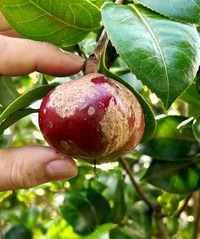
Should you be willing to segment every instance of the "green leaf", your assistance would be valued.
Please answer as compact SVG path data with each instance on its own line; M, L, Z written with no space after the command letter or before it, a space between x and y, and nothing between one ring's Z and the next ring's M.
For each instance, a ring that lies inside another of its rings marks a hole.
M75 233L83 235L87 235L92 232L95 228L96 224L96 213L94 208L90 201L86 198L84 194L80 192L77 192L73 193L67 193L65 196L67 201L67 205L65 206L60 206L59 208L63 217L73 228Z
M193 125L193 132L196 139L200 142L200 117L198 117L198 118L194 120Z
M175 217L169 218L171 217L167 218L167 229L169 236L171 236L176 235L179 228L179 218Z
M161 159L167 161L173 161L178 159L182 160L194 156L200 152L200 145L196 140L193 134L192 126L192 122L187 122L187 118L179 116L169 116L161 118L157 121L157 130L155 134L153 139L148 142L142 143L138 149L139 152L150 156L157 159ZM183 125L181 128L181 123Z
M200 40L198 32L194 26L178 22L173 21L139 5L124 5L110 3L103 5L102 12L103 21L109 37L113 45L131 70L136 76L145 85L161 99L167 110L170 106L179 95L185 91L195 78L200 62Z
M195 83L191 84L189 88L179 97L179 101L180 100L186 103L196 109L197 112L191 112L192 116L195 116L196 113L199 114L200 112L200 95L198 91L197 87Z
M5 238L6 239L27 239L27 238L31 239L33 238L32 233L30 230L20 225L16 225L14 226L6 233Z
M2 11L7 20L14 29L23 36L30 39L49 42L61 46L67 46L74 45L82 40L92 31L100 28L100 24L101 18L100 12L97 6L86 0L58 0L50 1L52 0L40 1L18 0L19 1L11 0L2 0L1 5Z
M104 223L107 219L110 213L111 209L109 204L105 197L103 197L100 193L93 189L89 189L87 192L87 199L91 202L94 207L96 212L96 216L97 224L100 225Z
M149 208L145 203L144 201L138 201L133 204L128 208L128 212L127 213L130 218L134 221L134 225L135 229L138 229L138 231L141 231L141 234L145 235L144 238L148 238L147 234L148 235L150 235L152 222L151 214L149 210ZM141 225L143 225L142 227L141 229Z
M18 97L19 97L19 93L18 92L13 84L12 78L2 76L4 77L0 77L0 104L5 107L6 107L10 104Z
M135 228L135 225L131 226L133 227L128 226L122 227L117 228L111 231L110 235L110 239L150 239L150 237L146 235L145 234L143 230L142 231L142 227L138 228Z
M54 88L54 86L52 85L45 85L33 89L22 95L15 100L1 113L0 118L0 125L2 124L4 120L8 118L12 114L17 111L22 109L29 105L35 101L40 99L44 97L48 92Z
M143 178L145 181L153 185L171 193L180 194L188 194L197 190L200 189L200 157L197 158L193 157L195 158L190 158L186 160L180 161L181 160L175 161L166 161L154 159L151 164Z
M14 112L0 124L0 139L3 134L4 130L6 129L19 120L28 115L34 113L38 112L38 110L37 109L25 108L27 109L22 109Z
M84 239L110 239L109 232L111 228L112 230L113 224L111 223L106 223L108 224L104 224L98 227L97 228L96 230L89 235L85 237L81 238Z
M111 205L112 205L110 214L108 218L108 220L114 222L112 223L117 223L121 221L124 217L125 212L126 208L124 194L124 180L123 175L121 170L112 170L101 173L99 178L97 182L94 182L98 185L95 185L95 189L99 187L99 183L101 188L102 185L106 185L107 187L103 192L103 194L110 204Z
M137 0L134 2L140 3L145 6L162 14L170 18L172 18L181 21L192 23L200 24L200 1L198 0L192 1L194 0L170 0L166 1L154 0Z

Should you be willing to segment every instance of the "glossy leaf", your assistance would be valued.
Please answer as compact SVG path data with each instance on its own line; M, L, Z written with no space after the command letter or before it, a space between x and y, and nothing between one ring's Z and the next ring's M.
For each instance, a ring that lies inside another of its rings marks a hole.
M140 228L136 228L134 224L132 227L120 227L115 229L111 231L110 235L110 239L150 239L150 237L145 235L145 234L141 227Z
M0 77L0 104L5 107L6 107L10 104L18 97L19 97L19 94L16 89L14 85L13 84L12 78L8 77Z
M161 159L167 161L171 161L179 159L181 160L186 159L195 155L200 152L200 146L193 134L192 125L191 121L187 123L187 118L179 116L167 116L157 120L157 130L155 134L153 139L148 142L141 144L138 148L139 152L150 156L157 159ZM181 128L181 123L183 125Z
M126 207L125 203L124 192L124 186L123 175L121 171L117 169L113 170L106 171L100 174L99 177L98 181L96 181L95 189L99 189L99 183L101 188L102 187L102 185L108 186L103 190L103 194L109 203L112 205L110 214L108 218L108 220L113 222L116 223L120 222L124 217Z
M13 226L10 230L6 232L5 239L28 239L26 238L32 239L33 237L32 232L28 229L23 226L19 225L14 225L16 226Z
M94 207L96 212L96 216L97 224L100 225L107 221L107 219L110 213L111 209L109 204L105 197L104 197L99 193L95 190L91 189L89 189L87 193L87 199L91 202Z
M16 122L24 117L33 113L35 113L39 111L36 109L26 108L28 109L22 109L14 112L0 124L0 139L2 135L5 129L6 129Z
M136 230L137 227L139 232L140 230L142 235L143 234L145 239L147 239L150 234L151 228L152 223L151 214L147 205L142 201L138 201L130 206L127 213L132 220L134 221L134 226ZM141 226L141 225L143 225L142 229Z
M53 0L55 1L48 0L44 1L12 0L2 0L0 4L2 11L7 20L14 29L23 36L31 39L49 42L61 46L67 46L74 45L82 40L92 31L100 28L100 22L101 18L99 9L95 5L90 2L86 0Z
M153 161L147 171L143 178L145 181L168 192L179 194L188 194L199 189L200 189L200 158L194 158L196 157L181 161L180 160L171 162L173 161L154 160Z
M96 214L95 209L89 200L85 197L83 193L79 192L75 192L77 193L67 193L65 196L67 201L67 205L65 206L61 206L59 207L62 215L65 220L73 227L75 233L83 235L86 235L90 233L95 229L96 223Z
M179 100L180 100L186 103L190 106L196 110L192 112L190 112L190 116L195 116L196 114L200 114L200 95L196 84L194 83L192 84L188 88L179 98Z
M89 235L85 237L81 238L84 239L110 239L109 232L113 227L114 225L111 223L106 223L108 224L104 224L98 227L97 228L96 230Z
M170 0L166 1L154 0L136 0L137 3L141 3L141 4L166 16L177 20L186 22L199 24L200 22L200 0L194 0L196 1L190 0Z
M33 89L22 95L15 100L1 113L0 118L0 125L2 124L4 120L8 118L12 114L17 111L22 109L34 102L44 97L50 90L54 88L54 86L50 85L45 85Z
M199 117L196 119L195 120L193 124L193 132L196 139L200 142L200 117Z
M194 26L178 22L173 21L139 5L124 5L110 3L103 5L102 12L103 22L106 28L109 37L112 43L125 62L138 79L145 85L161 99L167 110L170 106L179 95L185 91L195 78L200 62L200 40L198 32Z

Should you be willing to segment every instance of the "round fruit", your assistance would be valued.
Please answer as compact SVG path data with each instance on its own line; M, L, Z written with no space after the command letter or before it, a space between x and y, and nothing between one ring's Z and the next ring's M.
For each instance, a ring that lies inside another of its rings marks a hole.
M40 128L46 141L57 150L64 154L78 159L82 159L92 164L99 164L113 160L129 152L139 144L143 135L145 125L143 111L137 99L126 87L112 79L98 73L92 73L83 77L60 85L50 91L44 99L41 105L39 115L39 122Z

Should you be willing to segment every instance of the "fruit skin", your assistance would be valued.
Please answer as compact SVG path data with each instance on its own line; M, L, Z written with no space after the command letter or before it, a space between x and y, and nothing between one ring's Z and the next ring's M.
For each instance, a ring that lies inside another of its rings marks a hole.
M136 97L126 87L112 79L98 73L92 73L78 79L59 85L47 94L41 105L39 115L39 125L45 139L50 145L60 152L68 156L84 160L92 164L99 164L111 161L129 152L139 144L143 136L145 124L143 111Z

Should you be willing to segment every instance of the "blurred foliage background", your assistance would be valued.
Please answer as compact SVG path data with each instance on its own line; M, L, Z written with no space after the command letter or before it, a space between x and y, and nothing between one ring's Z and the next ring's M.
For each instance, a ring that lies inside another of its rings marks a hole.
M69 11L69 16L74 16L76 20L68 18L61 22L65 28L61 28L57 18L53 15L31 19L24 6L29 6L36 15L40 16L37 6L29 1L27 5L20 1L14 1L13 5L8 4L6 0L1 0L0 8L10 21L11 26L25 37L48 41L56 45L62 46L62 49L77 53L87 59L93 52L102 30L102 22L106 26L110 41L100 65L100 72L111 75L118 80L124 79L124 84L130 88L133 93L140 94L143 98L139 97L144 108L147 134L153 138L148 141L142 141L138 147L127 155L112 162L98 166L95 171L94 167L81 161L77 161L79 171L77 176L71 180L48 183L32 188L13 191L0 192L0 238L5 239L155 239L197 239L199 235L200 207L200 144L200 79L198 69L200 60L199 17L199 8L200 2L195 3L182 0L177 4L170 0L167 8L158 1L134 1L130 0L124 1L124 5L114 4L112 0L106 5L104 0L92 0L66 1L71 7L61 1L36 1L42 3L49 11L53 10L62 19L64 10ZM41 100L48 91L59 84L82 76L83 72L71 77L56 78L34 72L30 75L17 77L1 77L0 86L0 148L15 147L28 144L34 144L46 145L38 126L37 117ZM74 24L69 27L68 20ZM16 14L10 14L13 10L13 6ZM54 8L49 8L49 2ZM125 17L128 12L130 17ZM42 29L39 24L44 24ZM35 34L31 31L35 29Z

